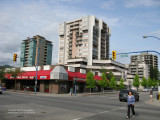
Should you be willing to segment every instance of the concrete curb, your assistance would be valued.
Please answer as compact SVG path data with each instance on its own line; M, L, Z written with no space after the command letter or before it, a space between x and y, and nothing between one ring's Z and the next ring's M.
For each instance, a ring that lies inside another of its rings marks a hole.
M43 93L39 93L38 91L36 95L34 92L30 92L18 91L11 90L2 91L5 93L12 93L23 94L30 95L43 96L50 97L48 96L52 97L78 97L82 96L85 97L86 96L97 95L112 94L116 94L118 92L120 91L107 92L101 93L90 93L92 94L88 93L77 93L76 96L73 94L72 96L69 94L57 94Z

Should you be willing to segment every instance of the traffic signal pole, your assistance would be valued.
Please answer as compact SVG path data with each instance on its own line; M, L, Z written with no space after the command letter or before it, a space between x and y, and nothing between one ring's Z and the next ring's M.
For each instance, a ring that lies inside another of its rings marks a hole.
M37 80L38 68L39 56L39 45L38 47L38 51L37 62L36 69L36 73L35 86L35 95L36 93L37 84Z

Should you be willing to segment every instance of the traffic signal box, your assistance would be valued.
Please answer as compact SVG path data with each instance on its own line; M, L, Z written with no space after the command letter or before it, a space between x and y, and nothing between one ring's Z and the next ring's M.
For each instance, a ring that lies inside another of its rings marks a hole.
M13 59L14 62L18 61L17 60L17 54L14 54Z
M115 60L116 58L116 51L112 51L112 60Z

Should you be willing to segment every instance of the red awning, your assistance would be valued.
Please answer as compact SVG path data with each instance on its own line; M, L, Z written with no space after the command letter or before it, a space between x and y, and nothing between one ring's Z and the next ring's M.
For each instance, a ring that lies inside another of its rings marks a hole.
M74 81L73 80L73 78L77 78L78 80L76 81L86 82L84 81L86 78L86 74L83 74L79 72L71 72L67 70L66 70L68 74L68 80ZM101 80L101 76L95 75L94 79L99 80Z
M50 79L50 73L52 70L53 69L49 70L41 70L37 72L37 79L39 80ZM34 79L35 76L36 78L36 71L27 71L29 72L25 72L18 76L17 77L16 79L31 79L29 80ZM7 78L10 79L15 79L10 75L6 75Z
M73 81L75 77L77 80L77 81L81 82L85 82L86 80L86 74L83 74L79 72L71 72L67 70L66 70L68 74L68 79L69 81ZM40 80L49 80L50 78L50 73L53 69L49 70L41 70L37 72L37 79ZM29 72L24 72L24 73L16 77L18 78L15 79L22 79L22 80L24 79L33 80L34 78L35 76L36 78L36 71L27 71ZM6 75L8 74L4 75L8 78L6 79L14 79L11 75ZM94 79L99 80L101 80L101 77L97 75L94 77Z

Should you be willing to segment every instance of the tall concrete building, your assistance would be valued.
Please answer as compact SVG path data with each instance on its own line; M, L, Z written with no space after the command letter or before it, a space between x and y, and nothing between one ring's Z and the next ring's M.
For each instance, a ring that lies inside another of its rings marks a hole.
M133 75L133 77L137 74L138 74L140 79L142 79L142 77L144 77L148 79L149 75L149 69L147 64L143 63L139 64L141 63L137 64L132 64L128 65L130 72L131 70L131 75Z
M52 57L52 46L53 46L51 41L46 40L44 37L37 35L35 36L32 37L34 38L29 38L29 37L21 43L21 48L20 65L21 67L25 67L37 65L37 61L38 61L38 65L51 65Z
M109 58L109 38L111 34L110 33L110 29L107 24L103 21L99 19L98 19L94 16L86 16L79 19L74 20L62 23L59 27L59 50L58 63L61 64L68 64L67 60L73 61L71 62L76 62L76 60L74 59L80 58L84 58L87 62L84 64L91 65L93 64L93 60L104 60L104 59L108 60Z
M131 56L131 64L137 64L141 63L139 64L143 63L147 64L150 69L151 65L153 67L158 68L158 57L155 55L150 54L146 52L143 52L145 53L141 53L140 55L135 55Z
M125 84L129 86L127 79L129 74L132 78L132 76L125 65L109 59L109 41L111 34L110 29L107 24L103 21L99 19L94 16L86 16L79 19L74 20L62 23L59 27L59 49L58 64L67 66L69 71L75 72L79 72L83 74L85 74L89 71L91 70L92 71L94 75L98 75L101 76L100 70L104 68L105 69L112 72L116 77L117 82L121 78L125 79Z
M131 73L133 76L137 74L138 74L141 79L143 76L147 78L148 78L149 75L150 77L150 68L151 66L157 68L158 68L158 57L155 55L150 54L145 52L146 53L142 53L139 55L135 55L131 56L131 62L129 66L129 68L131 72Z

